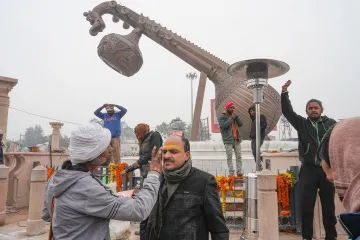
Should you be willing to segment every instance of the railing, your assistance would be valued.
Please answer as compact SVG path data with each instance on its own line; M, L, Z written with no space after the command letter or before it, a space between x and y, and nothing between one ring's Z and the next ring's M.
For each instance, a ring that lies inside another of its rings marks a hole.
M137 185L141 186L141 178L136 176L134 172L130 172L130 176L129 180L126 176L127 174L122 175L122 185L121 189L122 191L127 190L134 189ZM95 176L105 184L109 184L110 182L110 173L108 167L109 166L100 166L96 168L93 174ZM116 182L115 177L113 182ZM124 168L127 169L127 168L128 167Z
M223 206L225 200L225 211L223 212L229 228L232 229L240 230L244 228L244 211L246 207L246 200L244 197L238 198L231 193L233 192L227 192L225 199L223 197L220 192L219 194L222 205ZM290 189L290 215L281 215L281 210L279 213L279 230L292 230L298 232L301 230L300 221L298 193L299 189L298 184L294 184L296 185ZM140 176L136 176L134 172L130 172L130 176L129 178L124 175L122 177L122 186L120 190L141 189L142 185L142 180ZM109 184L110 174L107 166L100 166L94 170L94 175L99 179L105 184ZM244 190L244 183L242 179L235 180L233 188L237 194ZM225 176L227 176L227 171L222 169L220 170L207 170L206 172L216 176L220 173L220 175L225 173ZM298 176L299 170L298 166L289 168Z

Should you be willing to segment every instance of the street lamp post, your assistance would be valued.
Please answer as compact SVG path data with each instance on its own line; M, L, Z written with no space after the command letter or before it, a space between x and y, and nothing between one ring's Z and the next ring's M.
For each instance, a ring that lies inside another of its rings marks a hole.
M247 87L253 91L253 102L256 106L256 172L260 172L260 119L260 105L264 99L263 90L268 84L268 78L277 77L284 74L289 71L289 66L285 63L280 61L267 59L254 59L237 62L228 67L227 72L231 75L238 78L247 80ZM245 210L246 219L245 223L247 231L258 231L258 212L257 205L258 201L257 190L257 174L250 173L245 177L246 187L246 212Z
M187 73L186 76L189 80L190 78L191 84L191 123L193 126L193 113L194 115L193 106L193 80L197 78L197 73L193 72L189 72L191 73Z
M227 72L232 76L247 80L247 87L253 91L253 102L256 107L256 171L260 171L260 118L260 104L263 102L264 98L263 92L265 87L268 85L268 79L280 76L288 72L290 68L288 64L280 61L269 59L252 59L238 62L233 64L228 67Z

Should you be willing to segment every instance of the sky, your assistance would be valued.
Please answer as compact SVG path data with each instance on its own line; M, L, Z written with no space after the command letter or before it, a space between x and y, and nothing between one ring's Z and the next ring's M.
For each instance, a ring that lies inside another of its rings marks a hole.
M51 118L83 124L92 119L94 110L105 103L119 104L127 108L128 112L123 119L132 127L141 122L147 122L151 127L178 117L189 123L191 118L190 83L185 74L196 70L145 36L140 39L140 47L144 60L143 66L137 74L130 78L120 75L102 62L97 54L97 46L103 36L110 33L128 34L129 30L122 29L122 23L113 23L110 17L104 17L108 27L96 37L89 36L90 24L86 21L83 12L90 10L101 2L97 0L28 1L22 0L0 0L0 75L18 79L18 84L10 93L10 107ZM294 109L299 114L304 115L305 103L312 98L318 98L323 102L326 115L335 119L345 118L360 115L360 97L358 76L360 75L360 32L359 1L353 0L342 1L336 0L304 0L300 1L278 0L228 0L224 1L200 0L167 1L163 0L123 0L121 4L158 22L229 63L252 58L271 58L283 61L290 65L290 71L281 77L269 80L270 84L280 91L286 80L291 79L293 83L289 90ZM27 127L39 124L43 127L46 134L51 134L50 120L9 109L7 138L17 140ZM213 82L207 81L202 118L210 117L210 99L216 95ZM61 132L68 135L77 126L66 122ZM196 95L198 81L194 80L194 99Z

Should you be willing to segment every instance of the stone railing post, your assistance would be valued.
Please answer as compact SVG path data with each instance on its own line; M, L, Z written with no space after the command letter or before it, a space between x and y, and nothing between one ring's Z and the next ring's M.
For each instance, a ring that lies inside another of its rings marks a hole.
M6 165L0 164L0 206L0 226L4 225L5 224L6 210L7 190L8 188L8 183L9 169Z
M279 238L278 210L277 198L276 187L277 189L276 180L276 175L269 170L263 170L257 174L258 200L258 222L259 240L278 240Z
M47 180L47 169L42 166L37 166L32 170L31 177L30 192L28 217L26 230L26 234L30 236L40 235L46 232L45 223L41 218L44 204L45 183Z
M61 149L60 148L60 134L61 136L60 130L61 128L64 124L60 122L50 122L50 124L53 129L52 135L51 144L52 151Z

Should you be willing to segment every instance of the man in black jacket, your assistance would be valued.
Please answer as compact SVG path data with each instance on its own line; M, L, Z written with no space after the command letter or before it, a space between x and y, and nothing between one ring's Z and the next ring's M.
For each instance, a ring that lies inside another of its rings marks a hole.
M334 185L326 179L326 175L321 167L315 161L318 146L325 133L336 121L325 116L322 116L323 108L321 101L314 99L309 100L306 106L307 119L296 114L293 110L289 97L287 89L290 85L292 81L288 80L282 87L281 102L283 114L293 127L297 130L299 145L298 149L300 161L302 163L299 176L300 199L301 203L302 231L302 235L303 239L312 239L313 235L313 228L314 208L317 194L319 189L319 194L322 206L323 222L326 235L326 240L334 240L338 236L335 227L336 223L334 197L335 192Z
M254 158L256 162L256 116L255 107L253 104L249 109L248 111L251 119L252 120L250 134L249 136L251 140L251 143L252 153L254 157ZM267 125L267 120L265 115L261 113L260 118L260 148L263 143L266 135L265 136Z
M167 138L163 147L163 166L162 173L160 177L160 187L157 202L148 218L145 235L145 240L209 240L209 232L212 240L229 240L229 232L222 211L216 182L214 176L193 167L191 161L189 141L183 137L174 135Z

